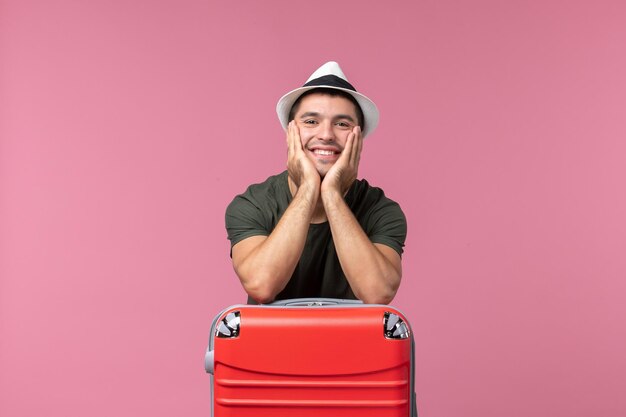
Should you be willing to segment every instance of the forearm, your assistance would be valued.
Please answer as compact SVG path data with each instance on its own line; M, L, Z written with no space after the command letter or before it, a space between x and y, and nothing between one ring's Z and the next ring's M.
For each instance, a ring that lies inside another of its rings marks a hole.
M310 222L317 200L319 192L311 188L301 187L296 193L289 206L269 236L249 250L245 249L235 257L236 245L233 249L233 261L235 269L245 290L251 297L260 302L270 302L284 289L292 275L302 253L305 244Z
M376 245L372 243L345 202L342 195L337 192L331 191L323 194L322 199L331 230L338 257L343 271L354 293L358 298L366 303L373 303L388 304L394 297L400 284L401 274L401 265L399 259L395 265L381 251ZM394 249L387 248L390 252Z

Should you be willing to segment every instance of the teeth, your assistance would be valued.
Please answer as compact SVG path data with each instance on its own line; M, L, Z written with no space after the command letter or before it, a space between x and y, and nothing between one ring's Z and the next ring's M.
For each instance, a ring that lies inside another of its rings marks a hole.
M313 151L315 154L324 155L331 155L335 154L335 152L331 150L326 150L316 149Z

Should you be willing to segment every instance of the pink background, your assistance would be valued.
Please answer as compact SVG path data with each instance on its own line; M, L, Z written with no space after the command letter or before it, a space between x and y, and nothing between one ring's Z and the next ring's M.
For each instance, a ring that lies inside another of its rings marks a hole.
M43 1L5 0L0 3L0 416L209 416L209 379L202 367L211 319L221 308L246 300L231 267L223 222L224 209L236 192L285 168L284 136L273 109L281 94L303 83L312 71L327 60L338 60L351 81L381 107L381 126L365 143L361 174L402 204L409 222L403 282L394 304L411 318L417 342L417 391L421 417L626 416L626 101L626 4L622 1L467 1L437 0L376 2L348 1Z

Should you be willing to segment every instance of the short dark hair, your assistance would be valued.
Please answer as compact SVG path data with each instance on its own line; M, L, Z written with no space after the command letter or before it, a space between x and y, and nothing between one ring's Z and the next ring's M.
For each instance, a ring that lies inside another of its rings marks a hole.
M360 106L354 97L350 94L341 90L336 89L332 88L327 88L322 87L309 90L300 95L294 103L291 108L288 121L293 120L299 108L302 99L307 96L313 94L322 94L327 95L333 97L342 97L348 100L354 104L358 124L363 131L365 127L364 124L365 123L363 114L362 110Z

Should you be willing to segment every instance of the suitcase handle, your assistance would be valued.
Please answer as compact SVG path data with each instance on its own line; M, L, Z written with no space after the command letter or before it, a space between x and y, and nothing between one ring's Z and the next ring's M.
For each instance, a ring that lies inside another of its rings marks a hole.
M343 299L323 298L300 298L296 299L289 299L276 301L266 305L273 306L302 306L306 307L319 306L355 304L363 304L362 300Z

